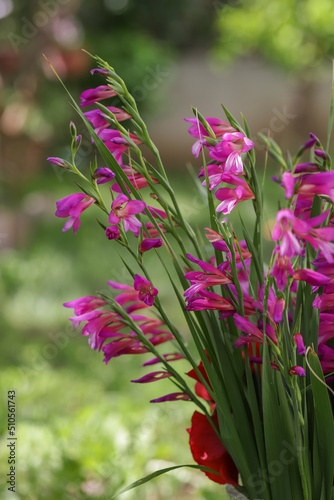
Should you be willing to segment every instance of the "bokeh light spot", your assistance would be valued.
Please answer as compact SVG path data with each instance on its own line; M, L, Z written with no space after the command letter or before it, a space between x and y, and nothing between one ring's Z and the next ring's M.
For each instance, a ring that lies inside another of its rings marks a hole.
M106 8L114 13L120 14L124 12L127 8L129 3L129 0L104 0Z
M13 4L12 0L0 0L0 19L1 19L7 16L12 12L13 8Z

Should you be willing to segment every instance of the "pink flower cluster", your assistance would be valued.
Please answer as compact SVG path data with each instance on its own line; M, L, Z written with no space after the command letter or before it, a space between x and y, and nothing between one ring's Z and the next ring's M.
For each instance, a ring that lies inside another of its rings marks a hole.
M203 271L190 271L185 274L191 285L184 293L187 304L186 309L190 311L209 310L215 310L219 312L221 320L231 316L235 325L241 333L235 344L236 348L254 343L255 347L263 343L263 334L264 286L259 290L258 300L254 300L249 294L249 280L248 280L251 257L245 241L238 242L242 256L242 260L234 244L235 250L238 282L243 292L243 303L244 317L237 313L231 298L227 298L207 289L219 285L233 293L235 301L238 302L238 297L236 287L233 281L230 261L231 255L226 244L219 235L212 230L209 230L208 238L216 248L222 251L225 256L222 263L216 267L212 264L200 260L188 254L188 259L199 266ZM276 345L279 325L283 320L283 313L285 306L285 300L277 297L274 291L270 286L266 312L267 321L265 327L265 335ZM290 373L305 376L305 370L299 366L291 366ZM261 363L263 358L251 356L250 361L254 363ZM251 316L258 319L256 324L250 320ZM272 363L272 368L279 369L276 364ZM243 263L247 267L244 271Z
M197 118L185 119L192 124L188 131L197 140L194 144L192 150L193 153L197 158L204 147L208 149L209 155L213 160L207 165L201 169L198 177L203 177L207 174L209 181L209 189L212 190L222 183L233 186L233 188L224 187L217 190L215 194L216 198L222 202L217 207L216 211L228 215L239 202L254 198L254 195L246 181L240 177L245 174L243 166L242 153L246 153L254 147L254 143L243 134L227 123L222 120L211 117L206 117L205 119L216 139L213 144L209 133ZM206 186L206 179L202 184Z
M324 287L322 293L313 301L313 307L320 309L320 318L318 342L318 352L324 372L328 373L334 370L334 350L332 346L334 335L334 302L333 298L334 284L334 228L332 224L332 209L328 209L316 216L312 216L312 209L315 197L319 197L333 205L334 199L334 172L322 170L321 161L314 163L307 163L296 165L293 171L285 172L282 176L281 183L285 190L285 198L291 201L290 208L282 209L277 213L276 224L273 230L272 239L278 243L275 250L276 258L270 274L275 277L277 286L283 292L289 280L293 279L290 291L296 292L296 281L303 281L312 286L315 292L320 287ZM308 246L315 252L315 257L311 264L314 268L295 266L295 272L291 262L293 257L304 259ZM324 151L319 149L314 151L319 160L326 160L327 156ZM319 141L314 134L310 134L311 138L306 147L313 147Z
M108 219L109 225L106 229L106 235L108 239L120 239L122 227L125 233L131 231L138 238L142 227L143 233L139 246L139 252L142 253L154 248L162 247L161 233L168 231L162 222L147 222L143 223L139 220L138 215L146 217L149 213L152 218L167 219L166 212L157 208L149 206L144 201L136 199L130 199L123 192L119 184L115 183L110 187L117 195L112 203ZM112 153L129 182L136 191L149 186L148 179L141 174L132 166L123 165L123 154L129 150L130 145L122 136L120 132L111 128L105 114L98 108L84 113L88 121L93 125L95 132ZM75 193L57 201L57 207L56 216L64 218L69 217L63 228L63 232L68 231L72 226L75 234L79 227L81 213L98 200L91 196L81 193ZM81 95L81 107L89 106L103 100L118 95L108 84L84 91ZM113 180L116 175L109 167L99 167L93 172L93 177L98 185L107 183ZM118 122L131 119L131 115L121 109L110 106L108 108ZM58 158L49 157L49 161L59 166L68 168L64 161ZM137 145L142 142L134 135L129 133L130 141ZM91 72L106 76L106 71L96 69ZM152 176L149 181L154 184L159 182ZM129 187L124 184L124 188L130 193Z
M126 354L142 354L150 351L142 343L135 332L130 330L127 324L119 314L104 308L108 304L105 299L94 296L86 296L63 304L66 307L74 309L74 316L70 317L74 328L78 327L81 323L85 323L82 329L82 334L88 337L90 348L104 352L104 362L108 363L111 358ZM154 304L154 297L159 293L146 278L135 274L134 286L108 281L108 285L121 292L114 299L129 315L132 320L141 330L153 346L160 344L173 339L173 335L168 331L158 328L163 325L163 321L134 313L139 310L148 308Z

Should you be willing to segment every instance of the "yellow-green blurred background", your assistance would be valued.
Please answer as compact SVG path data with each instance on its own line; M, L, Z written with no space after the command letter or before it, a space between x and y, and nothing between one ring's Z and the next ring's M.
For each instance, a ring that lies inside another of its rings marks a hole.
M42 54L50 60L76 99L84 89L103 84L102 78L88 74L93 65L83 48L109 61L127 82L148 122L152 136L159 147L184 212L201 231L205 225L205 208L185 164L192 162L197 173L201 162L193 160L190 149L192 142L183 118L191 116L191 106L196 106L206 116L223 117L221 102L236 116L243 112L250 124L256 145L259 171L263 168L264 148L256 136L259 130L280 142L283 150L297 148L311 130L325 143L330 95L331 63L334 45L334 8L331 0L255 0L251 1L233 0L0 0L0 361L1 408L0 475L0 497L11 500L108 499L117 489L154 470L175 464L192 463L186 431L194 408L188 403L149 404L150 399L171 392L171 385L163 381L138 387L129 381L145 373L140 366L144 359L124 356L113 360L105 367L100 354L90 350L84 337L73 331L62 303L103 289L107 280L131 283L113 247L96 224L94 208L83 215L82 226L75 237L72 232L61 233L62 221L54 217L55 201L74 192L73 178L45 161L47 156L69 157L69 121L73 119L81 133L82 127L63 89L53 76ZM124 495L124 499L175 500L223 498L223 489L191 469L181 469ZM17 493L7 492L7 390L16 390L17 418ZM161 270L156 269L161 296L172 314L178 318ZM268 183L266 213L269 222L275 216L277 185ZM85 170L92 158L93 148L85 134L78 165ZM268 176L277 174L277 167L269 161Z

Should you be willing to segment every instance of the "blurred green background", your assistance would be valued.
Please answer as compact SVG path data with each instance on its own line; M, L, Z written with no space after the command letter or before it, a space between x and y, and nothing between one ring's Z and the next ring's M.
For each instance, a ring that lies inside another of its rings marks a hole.
M94 207L82 216L82 226L74 238L72 232L61 234L62 221L54 217L55 201L73 192L73 179L45 162L47 156L68 157L69 125L71 119L80 124L62 88L54 78L42 54L48 57L76 99L84 89L102 84L100 77L90 77L91 60L80 48L98 54L116 68L138 99L141 112L148 118L154 138L161 149L183 211L200 231L207 225L204 205L185 166L185 162L193 162L196 173L201 163L191 160L191 142L181 117L190 116L190 105L198 106L203 115L223 117L219 105L222 100L234 114L244 111L255 135L260 130L271 130L271 136L293 148L306 139L309 130L325 138L334 38L333 26L334 8L330 0L252 2L209 0L99 0L94 2L87 0L0 0L1 45L0 50L0 134L1 141L0 228L0 371L1 399L0 498L36 500L108 498L119 488L156 469L175 464L192 463L186 431L194 408L188 403L149 404L150 399L172 391L168 381L138 387L128 381L145 373L139 366L146 358L122 356L104 366L101 355L90 349L79 331L73 331L62 303L103 289L107 279L130 283L126 270L119 261L113 242L109 242L96 224ZM181 469L124 495L123 499L176 500L221 498L223 489L193 470ZM8 470L6 440L7 390L17 390L18 473L16 494L8 492L5 483ZM178 318L162 272L152 259L161 296L171 314ZM270 227L277 205L271 202L279 196L277 185L269 182L267 187L266 228ZM93 149L87 139L79 156L79 166L87 168ZM258 169L263 170L264 151L257 140ZM277 167L269 161L268 174L277 174ZM249 205L241 210L250 225ZM179 326L187 333L180 317ZM238 232L237 217L233 221Z

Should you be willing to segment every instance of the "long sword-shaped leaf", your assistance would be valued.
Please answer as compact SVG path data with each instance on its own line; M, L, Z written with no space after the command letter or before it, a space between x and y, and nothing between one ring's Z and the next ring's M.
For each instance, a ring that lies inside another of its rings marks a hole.
M319 452L324 487L326 498L331 499L333 494L334 466L334 430L333 413L329 397L329 393L325 381L319 359L316 353L311 349L307 359L311 373L310 377L311 381L314 405L315 419L315 423L317 431Z
M266 341L266 337L264 334L263 349L262 393L263 403L263 419L268 471L278 463L280 466L280 475L269 474L270 487L272 494L272 500L294 500L291 495L290 481L288 471L280 459L280 455L284 439L284 431L282 426L281 413L278 396L277 389L278 378L282 376L271 368L268 346Z
M122 489L113 495L110 499L111 500L128 491L144 484L161 475L169 472L183 467L187 467L201 470L207 472L213 473L219 476L219 472L218 472L206 467L193 464L186 464L182 465L179 465L161 469L150 474L134 482L128 486Z

